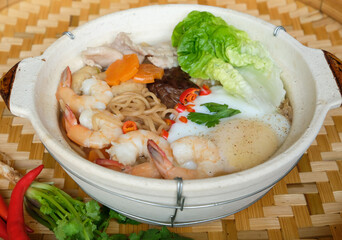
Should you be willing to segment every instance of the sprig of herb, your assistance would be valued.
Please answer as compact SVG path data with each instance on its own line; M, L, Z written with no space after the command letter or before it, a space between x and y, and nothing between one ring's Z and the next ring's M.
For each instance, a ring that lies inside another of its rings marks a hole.
M216 126L220 121L220 119L230 117L239 113L240 113L240 110L229 108L227 104L220 104L212 102L207 103L201 104L201 106L205 106L212 114L201 113L195 112L190 112L187 117L189 120L198 124L205 124L208 128Z
M138 234L134 233L130 234L129 239L130 240L167 240L171 239L176 240L191 240L191 238L183 237L175 233L171 232L165 227L165 226L160 229L149 229L146 231L140 231Z
M47 227L54 232L57 239L62 240L91 240L96 239L98 240L107 239L105 231L107 228L111 219L115 219L122 224L140 224L140 223L126 217L104 206L100 206L96 201L92 200L86 203L81 200L75 199L60 189L53 185L45 183L34 182L26 192L25 199L25 205L28 212L31 216L39 222Z
M26 209L31 216L46 227L53 231L58 240L166 240L170 239L179 240L191 240L175 233L171 232L165 227L158 229L150 229L136 233L132 233L129 235L119 233L110 235L105 232L111 219L115 219L119 224L141 224L138 222L128 218L104 206L100 206L94 199L86 203L81 200L75 199L60 189L53 185L45 183L34 182L26 192L25 199L25 203Z

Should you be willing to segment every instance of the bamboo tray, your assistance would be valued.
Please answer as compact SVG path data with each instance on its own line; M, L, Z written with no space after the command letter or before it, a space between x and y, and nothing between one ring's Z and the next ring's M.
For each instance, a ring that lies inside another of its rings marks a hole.
M170 230L197 240L274 239L342 239L342 107L329 112L317 137L298 164L285 178L275 185L269 193L249 208L223 219L191 227L170 228ZM288 33L307 46L327 50L342 59L342 24L312 7L299 1L289 0L193 0L189 1L183 0L74 0L46 0L6 1L0 0L0 74L7 72L15 63L24 58L39 55L63 33L99 16L125 9L154 4L179 3L197 3L233 9L253 15L275 24L284 26ZM46 166L40 177L42 181L52 181L59 187L73 196L88 197L54 160L45 149L28 120L13 116L0 97L0 151L9 155L15 168L23 173L42 163ZM48 240L55 239L54 234L25 214L26 223L36 232L30 235L31 239ZM146 224L137 226L121 225L112 221L107 232L127 234L154 227ZM6 179L0 179L0 193L8 202L13 187Z

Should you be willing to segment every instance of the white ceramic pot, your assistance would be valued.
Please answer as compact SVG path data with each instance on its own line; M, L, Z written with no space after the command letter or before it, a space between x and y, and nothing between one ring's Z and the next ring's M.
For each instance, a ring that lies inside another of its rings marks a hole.
M85 192L98 201L124 214L144 222L177 226L197 223L224 217L246 208L260 198L295 166L300 158L315 138L329 109L341 106L341 96L335 80L341 70L341 63L329 53L305 47L281 29L274 37L276 26L254 17L227 9L197 5L158 5L113 13L89 22L71 32L75 39L64 35L53 44L39 57L25 59L9 71L2 79L1 93L11 112L15 115L29 119L41 140L50 153ZM271 159L251 169L224 176L207 179L181 181L177 180L160 180L137 177L113 171L94 164L82 158L71 149L63 137L58 122L58 106L55 95L62 71L68 65L73 72L82 66L80 52L91 46L98 46L113 41L118 32L132 32L133 41L153 44L157 42L170 40L173 28L192 10L208 11L221 17L229 23L249 33L252 39L259 40L264 44L283 71L283 80L294 111L293 123L289 134L285 142Z

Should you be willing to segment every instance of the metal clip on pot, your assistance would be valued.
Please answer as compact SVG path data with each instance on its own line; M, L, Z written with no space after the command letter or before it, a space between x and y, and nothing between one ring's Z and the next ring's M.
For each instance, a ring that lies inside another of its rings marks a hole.
M286 29L282 26L278 26L274 29L273 34L275 36L275 38L278 34L280 30L282 30L286 32Z
M175 220L178 210L183 211L185 199L186 198L182 196L183 184L183 179L178 177L175 178L175 179L177 182L177 205L176 205L174 214L171 217L171 227L173 227L175 222Z

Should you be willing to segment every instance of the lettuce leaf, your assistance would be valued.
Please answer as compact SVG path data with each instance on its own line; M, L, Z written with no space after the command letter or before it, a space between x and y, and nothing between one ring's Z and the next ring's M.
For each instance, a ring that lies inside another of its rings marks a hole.
M280 104L284 100L285 92L282 81L280 77L280 71L260 42L251 40L247 33L232 26L227 24L223 19L207 12L192 11L188 16L175 27L172 36L172 45L177 48L178 60L182 70L188 73L191 77L195 78L210 79L220 81L226 91L230 94L244 99L250 103L259 106L267 111L274 111Z

